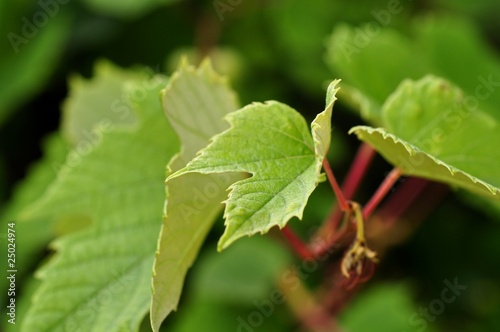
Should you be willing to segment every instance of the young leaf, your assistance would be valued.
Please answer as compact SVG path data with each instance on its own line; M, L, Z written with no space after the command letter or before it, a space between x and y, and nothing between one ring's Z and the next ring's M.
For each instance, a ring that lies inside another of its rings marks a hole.
M218 249L223 250L238 238L258 233L264 233L274 226L284 227L290 218L295 216L300 219L309 196L320 181L322 162L330 143L331 114L337 88L338 81L334 81L329 87L327 95L327 108L318 115L312 124L312 137L302 116L290 107L275 101L251 104L236 112L229 114L226 118L230 124L231 128L214 137L210 145L206 148L184 168L168 178L172 179L187 173L204 173L245 172L252 173L252 177L235 183L230 187L231 191L225 207L226 230L219 242Z
M460 90L446 81L432 76L428 76L418 81L405 80L383 106L382 115L386 129L358 126L351 129L360 139L369 143L390 162L401 169L405 174L418 176L458 186L483 195L493 196L500 199L500 150L496 147L500 141L500 133L497 122L481 111L470 107Z
M164 84L151 80L145 99L135 105L139 122L135 128L125 128L104 133L102 141L70 168L30 210L30 215L61 217L71 217L76 221L82 216L92 219L93 225L86 230L60 238L54 243L57 253L49 263L38 272L43 281L34 298L32 306L23 323L24 331L51 331L80 329L86 331L136 331L143 317L149 309L151 271L164 201L164 178L165 166L178 149L178 142L162 113L158 95L167 80L163 79Z
M200 248L222 207L220 203L226 196L226 190L229 185L242 177L235 174L187 174L167 181L167 196L165 217L160 235L154 267L154 274L152 282L153 294L151 305L151 323L154 331L158 330L161 323L169 313L177 308L185 276L196 257ZM197 71L184 64L172 77L167 87L163 92L163 105L166 116L182 141L182 152L168 165L173 172L183 167L195 156L196 152L207 145L210 137L227 129L228 125L223 120L224 116L238 108L235 94L221 78L214 72L209 63L205 62Z

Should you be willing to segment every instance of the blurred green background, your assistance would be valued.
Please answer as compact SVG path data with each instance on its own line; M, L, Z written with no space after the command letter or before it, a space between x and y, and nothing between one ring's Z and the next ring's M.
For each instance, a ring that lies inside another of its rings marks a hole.
M334 138L330 159L339 178L344 175L359 143L346 132L353 126L367 121L376 124L377 120L366 115L369 108L379 107L404 77L419 78L431 72L453 81L467 93L473 93L479 76L500 78L500 2L495 0L381 1L320 0L308 2L296 0L187 1L177 0L137 1L97 0L47 1L7 0L0 3L0 98L0 209L5 223L22 204L26 205L44 192L43 179L39 188L23 192L23 198L12 199L24 189L19 186L41 156L44 139L59 127L61 104L67 96L69 76L76 74L90 77L95 61L104 58L122 67L145 65L155 72L173 73L182 55L187 55L192 63L210 55L218 71L226 75L239 94L242 104L272 99L284 102L301 111L309 121L323 108L325 87L333 78L341 78L348 86L362 93L369 101L341 96L334 113ZM478 204L465 204L472 197L448 195L411 238L386 256L375 276L340 319L351 331L500 331L500 244L499 209L478 208ZM249 239L221 254L215 254L215 242L223 229L221 225L214 229L188 279L179 311L167 319L164 331L234 331L238 325L235 317L245 317L255 309L252 301L268 297L273 287L277 266L292 264L290 255L267 239ZM456 278L468 289L426 326L408 323L410 316L440 296L445 281ZM327 188L321 186L311 199L304 222L297 226L303 237L309 236L328 212L333 199ZM257 331L292 331L296 323L283 304ZM378 157L359 196L361 202L369 196L391 168ZM482 107L500 120L500 91L494 91ZM38 242L43 249L52 237L41 228L34 230L29 243ZM49 252L42 249L28 261L33 271ZM245 270L262 271L261 278L245 279ZM51 152L54 157L66 153L62 148ZM150 327L145 319L144 332ZM260 264L265 257L269 264ZM241 256L247 264L241 265ZM28 286L22 292L29 294Z

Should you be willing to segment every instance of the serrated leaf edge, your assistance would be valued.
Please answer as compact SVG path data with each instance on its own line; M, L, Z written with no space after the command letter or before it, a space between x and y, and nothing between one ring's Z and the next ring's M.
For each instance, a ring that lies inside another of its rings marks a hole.
M495 198L500 199L500 189L484 181L441 160L427 153L416 146L403 140L381 128L375 128L367 126L355 126L349 130L349 134L355 133L359 139L364 141L362 137L362 132L367 132L370 134L377 133L381 135L383 139L391 139L396 144L401 144L409 154L411 156L418 154L422 154L429 158L438 165L444 167L453 176L458 173L463 175L475 184L479 184L489 191ZM405 169L401 169L404 175L416 175L420 177L425 177L425 172L418 173L409 171ZM441 179L435 176L429 176L429 179L434 180L439 180L448 183L447 179ZM459 186L465 188L471 190L464 186Z
M340 78L331 82L327 90L326 99L326 106L324 110L316 116L311 125L311 132L314 144L314 150L316 161L316 165L310 165L315 167L317 175L317 183L321 182L322 176L321 170L324 158L329 148L331 137L331 118L333 106L337 99L336 95L340 88L338 85L340 82ZM249 107L261 106L267 106L275 104L283 104L277 101L271 100L263 103L259 102L254 102L246 106L241 109L229 114L224 117L232 126L221 133L215 135L210 139L210 143L207 147L221 136L225 134L233 128L232 119L234 113ZM180 169L167 177L166 182L181 175L194 172L207 174L216 172L207 171L201 168L194 170L189 169L189 163L184 168ZM276 224L280 229L284 227L293 216L295 216L301 221L305 203L297 215L293 215L283 222ZM237 239L233 239L227 244L223 235L218 244L218 252L224 249ZM237 182L228 187L229 194L227 199L221 203L226 203L231 197L231 193ZM265 234L276 225L272 225L255 233ZM199 151L196 156L203 154L206 148ZM324 129L320 122L325 122L328 124ZM310 196L314 189L306 195ZM227 215L225 210L224 217L226 219Z

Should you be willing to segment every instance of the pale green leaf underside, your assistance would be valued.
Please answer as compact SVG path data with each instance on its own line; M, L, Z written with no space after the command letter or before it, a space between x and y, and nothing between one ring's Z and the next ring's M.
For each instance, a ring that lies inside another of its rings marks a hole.
M500 140L500 131L496 121L480 110L468 107L466 95L465 98L460 90L445 80L429 76L417 81L405 80L388 99L382 109L382 116L386 129L358 126L351 129L362 140L367 142L377 150L390 162L401 169L405 174L419 176L464 188L476 193L500 198L500 151L498 147Z
M105 133L100 143L68 170L30 210L30 215L73 218L76 222L82 216L90 218L94 224L90 228L58 239L54 244L57 253L49 263L38 272L43 282L35 295L31 309L23 322L23 331L64 331L80 329L84 331L136 331L149 308L151 271L164 201L164 178L165 166L178 149L178 142L162 113L158 96L160 90L166 83L165 78L148 82L147 98L134 105L139 118L137 128L121 129Z
M243 172L252 173L252 177L235 183L231 187L224 214L226 229L219 242L218 249L222 250L242 236L248 236L258 233L265 233L273 226L283 227L294 216L300 219L309 196L320 181L323 158L330 144L331 116L338 80L329 86L326 109L316 117L312 124L312 138L303 117L299 113L288 106L275 101L270 101L264 104L254 103L226 116L231 128L213 138L213 142L185 167L169 178L174 178L187 173L210 173Z
M167 195L166 210L154 265L154 274L152 282L153 294L151 305L151 323L154 331L158 330L161 323L169 313L177 308L186 273L194 261L205 238L222 208L221 202L227 195L226 190L229 185L242 177L236 174L200 174L190 173L167 181ZM237 109L238 105L235 94L221 78L214 72L209 63L205 62L198 70L183 64L172 77L167 87L162 93L163 105L166 116L182 142L182 153L174 158L169 165L170 170L175 171L186 165L188 161L195 157L196 152L207 145L210 137L227 129L228 125L223 119L225 115Z
M365 126L357 126L351 129L360 139L375 147L378 152L393 165L401 169L405 175L410 175L417 176L458 186L483 195L495 195L500 196L500 189L465 172L444 162L421 150L417 147L405 141L400 139L381 128L373 128Z

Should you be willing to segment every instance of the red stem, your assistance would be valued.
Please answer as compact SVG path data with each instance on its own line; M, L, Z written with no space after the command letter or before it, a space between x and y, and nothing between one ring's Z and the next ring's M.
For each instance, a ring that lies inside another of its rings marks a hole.
M356 191L364 177L370 165L376 154L376 152L370 145L366 143L362 143L358 149L354 160L351 167L348 172L344 181L342 185L342 190L345 196L348 200L352 199Z
M287 225L281 230L281 232L291 246L301 259L305 260L312 259L314 256L310 249L308 247L296 233Z
M376 154L376 151L368 144L363 142L358 149L354 160L342 184L341 189L344 199L351 200L367 172L368 169ZM312 250L320 254L322 253L341 237L343 236L344 232L336 232L338 229L341 222L343 213L336 203L323 225L314 238L329 239L327 246L317 247L312 246ZM327 168L325 166L325 172L327 172ZM348 228L344 228L345 231Z
M363 216L366 221L383 199L391 189L397 181L402 174L400 168L394 168L387 176L374 194L366 204L363 209Z
M351 200L356 192L377 152L368 144L363 142L358 149L354 160L341 187L342 192L347 200ZM342 219L342 213L336 205L327 219L327 223L331 224L329 228L333 231L337 229Z
M401 216L413 203L417 198L432 182L421 178L411 177L404 181L398 189L398 194L391 197L380 209L380 215L384 216L385 222L390 225L397 221Z
M327 159L325 158L323 161L323 167L330 183L337 198L337 200L339 204L342 211L349 211L349 206L347 201L341 189L340 188Z

